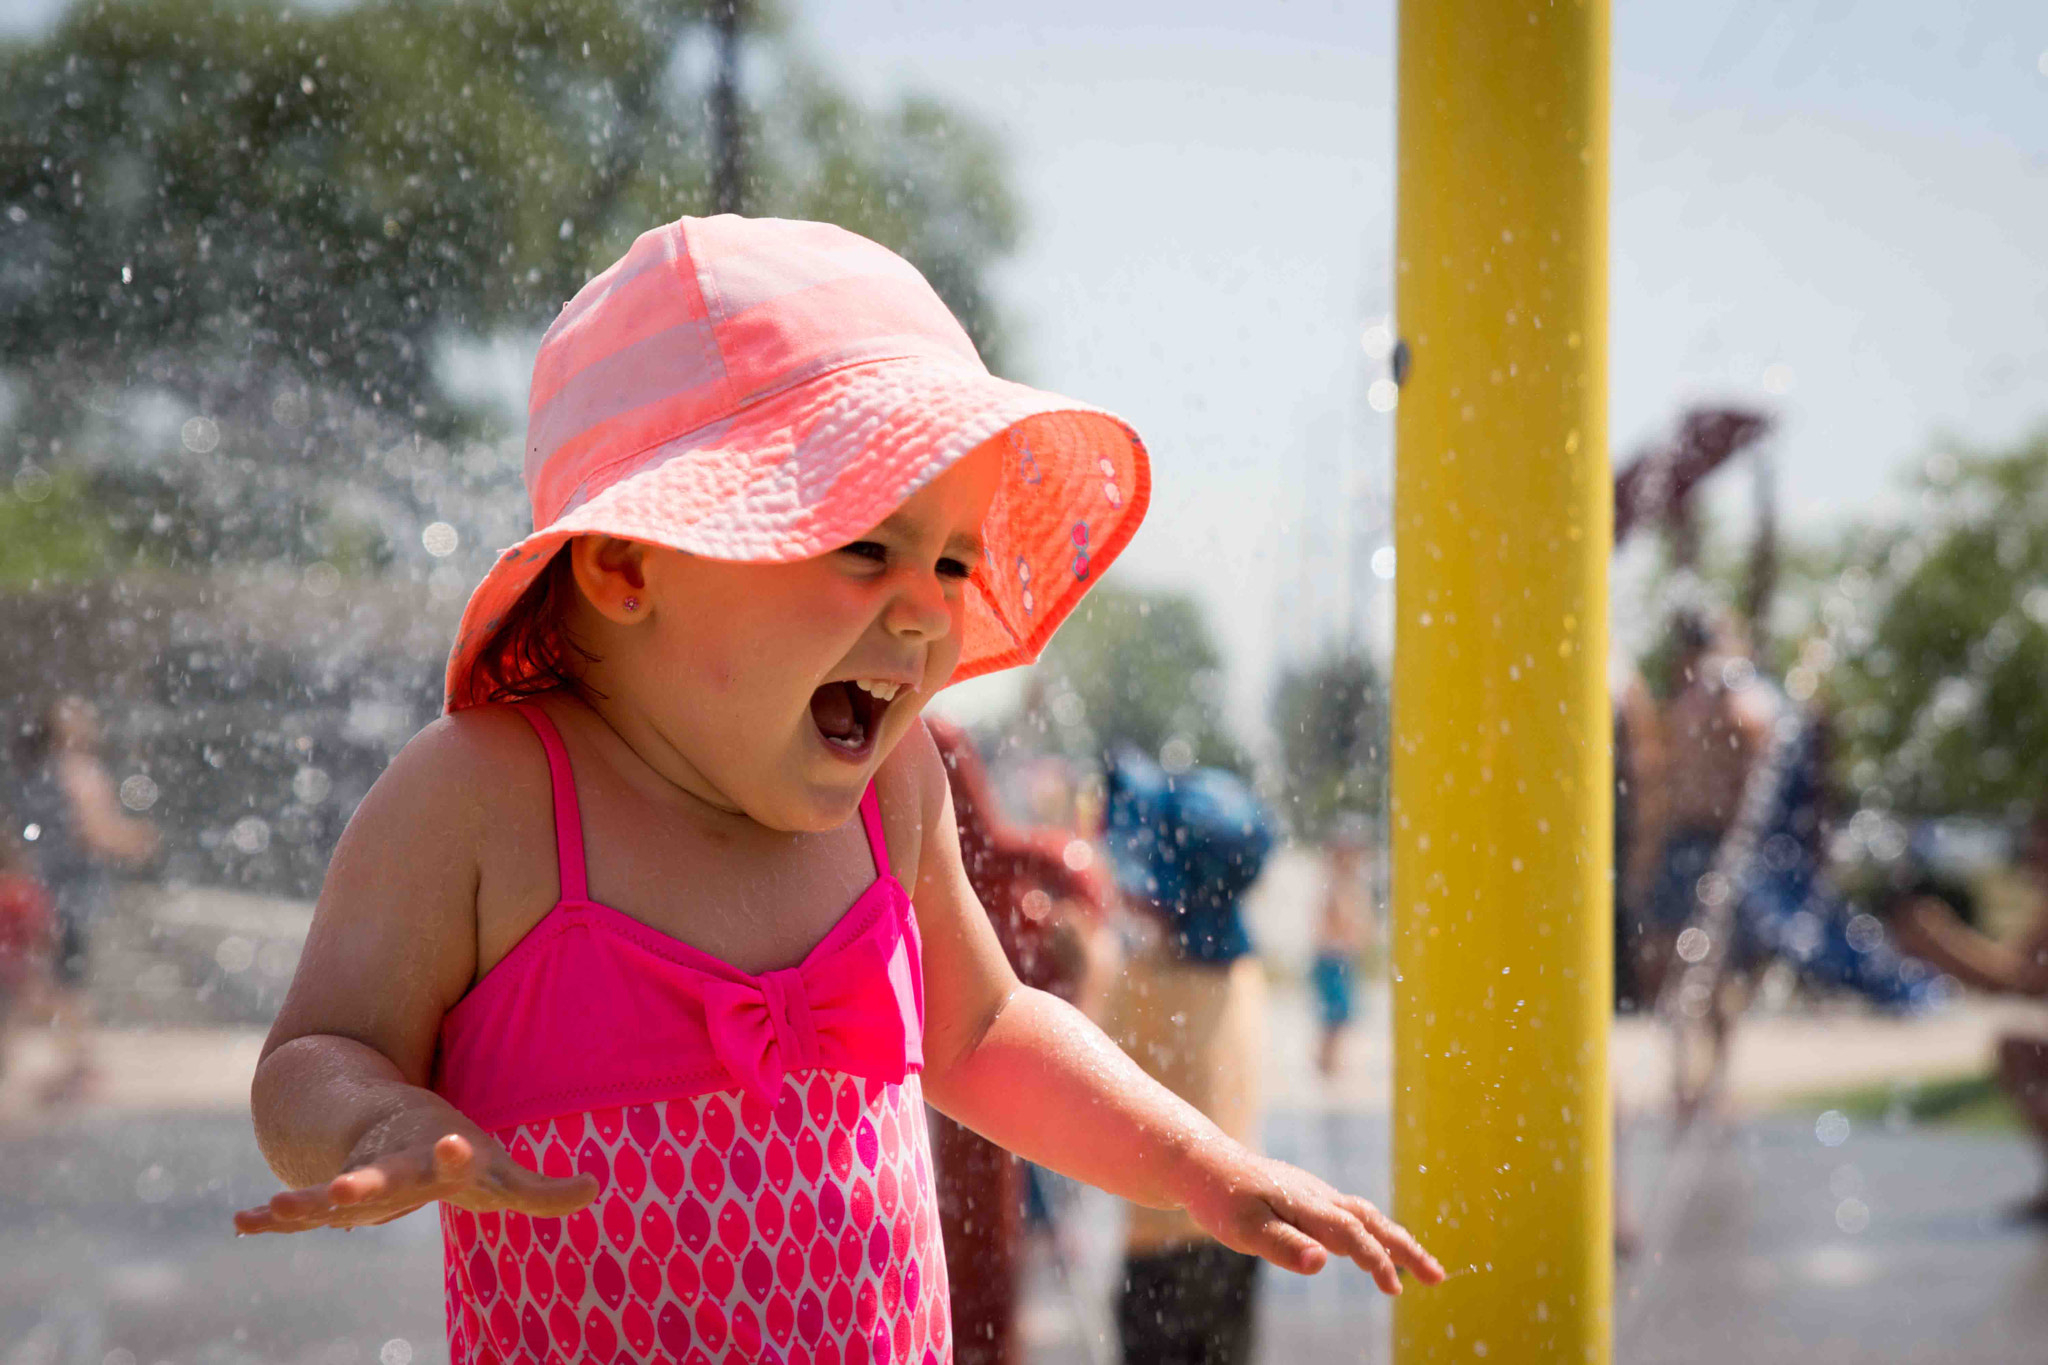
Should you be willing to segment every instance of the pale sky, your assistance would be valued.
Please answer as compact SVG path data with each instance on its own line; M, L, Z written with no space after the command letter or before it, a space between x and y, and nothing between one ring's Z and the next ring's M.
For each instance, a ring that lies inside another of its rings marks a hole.
M1027 379L1119 410L1144 434L1157 462L1158 497L1120 572L1141 581L1197 588L1211 607L1232 659L1232 714L1248 729L1262 716L1275 660L1310 628L1332 629L1346 579L1330 517L1304 518L1304 506L1340 506L1345 462L1362 461L1381 491L1390 420L1361 403L1370 366L1357 341L1367 317L1387 311L1393 207L1393 5L1039 0L1026 22L989 19L996 7L937 0L812 6L803 24L818 52L871 91L921 85L985 116L1007 137L1032 228L1005 295L1026 324ZM1796 536L1887 510L1885 495L1943 431L1983 443L2012 439L2048 414L2048 6L1975 4L1966 18L1919 4L1621 2L1614 16L1611 422L1616 457L1667 428L1684 402L1709 395L1771 403L1783 418L1777 443L1784 525ZM1719 501L1741 512L1748 488L1727 476ZM1368 534L1384 524L1384 508L1367 505L1358 522Z
M1363 388L1377 373L1358 343L1368 318L1387 313L1394 184L1391 3L1050 0L999 8L982 0L796 0L799 33L822 63L868 95L923 88L980 115L1006 139L1030 230L1001 290L1023 333L1021 378L1118 410L1143 433L1156 461L1155 507L1117 577L1199 592L1231 657L1231 714L1254 734L1278 658L1335 626L1347 576L1335 539L1351 515L1367 550L1377 541L1390 419L1366 408ZM1770 403L1783 417L1777 444L1784 522L1795 536L1897 509L1896 483L1942 433L1982 443L2009 441L2048 416L2048 6L2029 0L1952 7L1834 0L1619 0L1614 15L1611 426L1617 456L1667 428L1682 403L1710 395ZM1 28L32 25L54 0L13 0ZM952 706L973 715L1006 695L1000 679ZM1362 470L1367 499L1346 512L1347 469ZM1380 639L1386 600L1377 596L1360 611ZM1726 477L1719 501L1740 514L1740 490ZM1764 393L1766 370L1789 391Z

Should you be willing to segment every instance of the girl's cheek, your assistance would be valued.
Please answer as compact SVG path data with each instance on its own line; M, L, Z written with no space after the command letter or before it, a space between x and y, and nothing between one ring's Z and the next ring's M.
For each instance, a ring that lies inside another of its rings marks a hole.
M956 627L947 640L931 650L927 657L924 683L921 688L921 701L929 700L936 691L949 683L961 657L960 626L956 621Z

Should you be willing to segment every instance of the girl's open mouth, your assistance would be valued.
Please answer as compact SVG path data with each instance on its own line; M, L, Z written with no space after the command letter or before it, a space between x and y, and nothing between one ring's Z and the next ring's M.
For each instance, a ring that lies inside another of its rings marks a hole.
M857 761L866 758L871 751L884 714L897 694L904 689L901 684L863 679L829 683L815 690L810 702L810 710L815 724L828 749L846 758Z

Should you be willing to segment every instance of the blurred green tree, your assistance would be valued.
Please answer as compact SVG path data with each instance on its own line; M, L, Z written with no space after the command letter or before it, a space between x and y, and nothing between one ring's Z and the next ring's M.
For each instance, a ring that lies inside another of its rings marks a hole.
M481 429L479 407L448 383L443 359L452 341L532 333L642 229L712 205L710 0L378 0L318 11L282 0L99 0L74 7L45 39L0 47L0 371L12 377L16 456L44 467L87 466L96 493L127 504L115 522L175 561L325 553L363 528L427 517L456 490L513 487L502 463L456 447ZM1019 222L999 147L984 129L926 98L871 112L802 58L773 7L745 2L749 83L742 105L746 212L834 219L895 247L924 269L994 362L1002 360L1002 326L985 284L988 267L1015 245Z
M1111 746L1130 743L1174 770L1200 763L1250 775L1250 758L1229 731L1222 715L1222 656L1201 607L1190 594L1104 587L1094 589L1056 635L1041 663L1051 713L1081 757L1092 759Z
M1284 670L1276 684L1270 718L1279 743L1282 808L1297 833L1310 840L1325 837L1342 814L1376 814L1382 805L1385 769L1386 692L1379 672L1370 658L1355 649L1334 648L1305 665Z
M2048 569L2048 428L2004 451L1930 455L1914 487L1915 517L1910 525L1859 530L1844 549L1839 572L1822 581L1818 612L1836 660L1828 683L1842 730L1849 783L1867 803L1919 814L1975 813L2023 816L2048 795Z

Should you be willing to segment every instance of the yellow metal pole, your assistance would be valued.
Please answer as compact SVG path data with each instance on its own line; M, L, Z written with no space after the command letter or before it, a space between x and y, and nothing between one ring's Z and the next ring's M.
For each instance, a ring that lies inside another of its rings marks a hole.
M1605 677L1612 504L1606 428L1608 0L1402 0L1399 15L1397 309L1408 361L1398 408L1395 496L1397 565L1392 771L1395 1009L1394 1208L1455 1274L1441 1289L1405 1294L1394 1313L1397 1361L1608 1362L1611 1336L1611 1137L1606 1038L1611 994L1611 724Z

